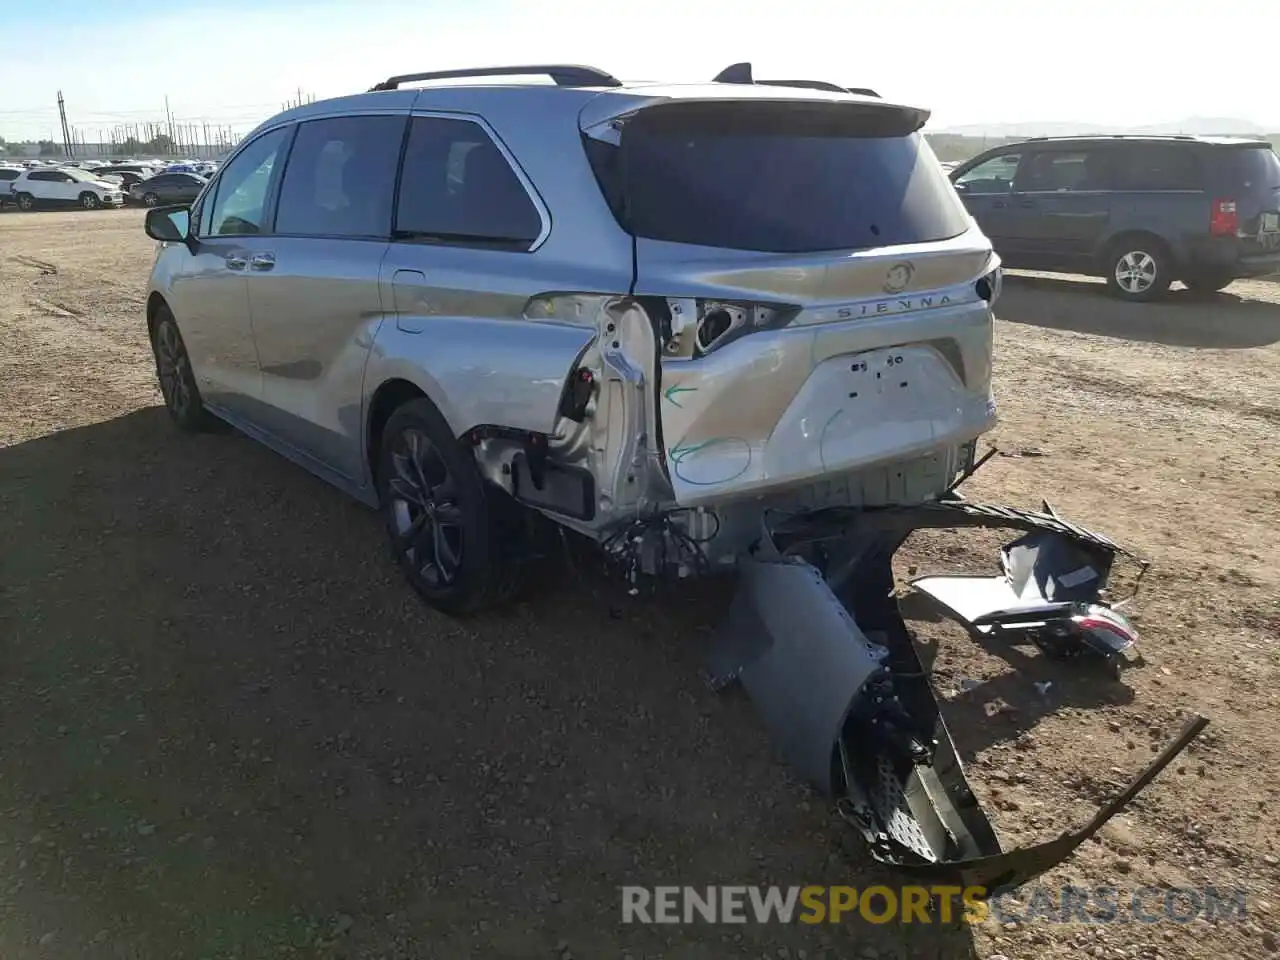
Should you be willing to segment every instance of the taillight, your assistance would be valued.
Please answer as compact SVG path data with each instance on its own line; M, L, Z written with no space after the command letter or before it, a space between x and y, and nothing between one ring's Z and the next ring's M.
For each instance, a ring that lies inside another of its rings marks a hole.
M1210 231L1213 236L1236 236L1238 228L1237 203L1234 199L1214 200L1211 213Z

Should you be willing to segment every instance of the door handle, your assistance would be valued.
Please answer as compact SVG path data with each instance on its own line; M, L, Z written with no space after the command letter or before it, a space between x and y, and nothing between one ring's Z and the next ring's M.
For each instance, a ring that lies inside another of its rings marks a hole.
M272 269L275 265L275 256L271 253L260 253L254 255L249 262L251 268L256 271L267 271Z
M247 263L246 257L236 255L230 255L225 258L226 267L231 270L243 270Z

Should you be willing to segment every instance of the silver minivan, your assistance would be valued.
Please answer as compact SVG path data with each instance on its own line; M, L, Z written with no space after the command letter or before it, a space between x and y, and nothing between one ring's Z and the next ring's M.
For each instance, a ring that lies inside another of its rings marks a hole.
M393 77L366 93L308 104L273 117L246 137L191 206L149 211L147 232L160 243L145 308L163 394L174 421L187 430L224 420L384 513L393 549L415 589L442 611L478 609L510 584L529 516L541 516L646 564L695 574L732 564L757 535L765 512L918 503L945 492L972 462L976 438L996 422L991 392L992 304L1000 289L1000 264L920 134L927 111L819 82L625 83L587 66L535 66Z

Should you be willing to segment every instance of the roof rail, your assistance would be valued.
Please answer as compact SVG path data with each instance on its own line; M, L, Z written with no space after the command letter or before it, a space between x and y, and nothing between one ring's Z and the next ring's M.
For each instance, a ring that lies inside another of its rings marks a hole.
M558 86L611 87L622 86L621 81L601 70L589 66L566 64L530 65L458 69L417 73L394 76L372 87L370 92L398 89L401 84L411 82L472 77L547 76Z
M748 61L730 65L713 78L713 82L722 83L747 84L791 87L854 94L879 98L879 94L868 88L846 88L826 81L808 80L757 80L753 78L751 65Z

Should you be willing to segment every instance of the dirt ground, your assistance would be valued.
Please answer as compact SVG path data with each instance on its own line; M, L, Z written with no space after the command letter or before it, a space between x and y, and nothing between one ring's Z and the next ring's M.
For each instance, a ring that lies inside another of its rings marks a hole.
M549 569L535 597L504 614L461 624L430 613L401 585L373 514L238 434L181 437L161 410L141 316L151 252L138 212L0 214L0 956L87 958L341 957L848 958L1268 957L1277 948L1280 802L1277 673L1280 657L1280 284L1239 283L1208 303L1178 292L1162 305L1120 305L1080 278L1012 277L998 311L999 455L965 489L970 496L1035 507L1046 494L1061 512L1129 544L1154 562L1135 607L1147 663L1118 681L1015 651L986 651L952 628L921 620L921 643L937 645L936 685L973 780L1005 841L1045 839L1083 819L1198 711L1213 721L1203 738L1102 835L1043 881L1087 887L1205 887L1247 891L1245 920L1094 924L1012 920L959 929L848 922L837 926L622 926L621 884L869 884L881 875L838 842L843 830L823 801L787 775L744 697L712 695L696 676L712 604L633 604L620 610L607 585L568 569ZM992 568L994 540L937 534L906 550L907 569Z

